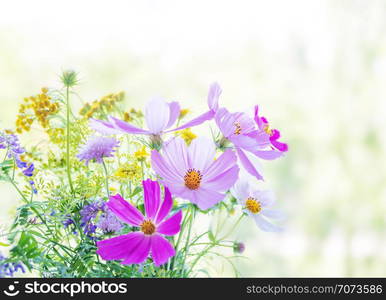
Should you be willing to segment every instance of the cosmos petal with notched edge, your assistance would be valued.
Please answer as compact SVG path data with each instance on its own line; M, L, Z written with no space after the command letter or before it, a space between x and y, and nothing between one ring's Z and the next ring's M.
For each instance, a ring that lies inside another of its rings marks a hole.
M164 192L164 199L157 213L156 220L155 219L156 224L159 224L169 213L173 205L173 200L170 192L168 188L165 185Z
M132 125L124 121L118 119L112 116L109 116L108 118L110 122L114 127L115 128L120 130L125 133L138 134L149 134L151 133L147 130L142 129Z
M251 174L251 175L255 177L259 180L263 180L263 176L261 175L257 169L249 159L245 153L240 148L236 148L237 153L241 163L247 172Z
M180 210L172 216L161 223L157 228L157 232L158 232L165 235L170 236L177 234L180 231L181 227L182 211Z
M225 194L212 190L203 188L199 188L198 190L192 192L193 199L192 202L196 204L201 210L206 210L212 207L218 203L225 198Z
M169 119L168 123L166 127L166 129L169 128L175 123L179 116L181 111L180 106L178 102L170 102L169 104L168 102L170 112L169 115Z
M232 150L228 149L210 165L203 171L203 182L209 181L216 177L220 174L231 168L235 165L236 165L237 160L237 156L236 155Z
M214 162L214 158L216 153L215 146L212 140L204 137L198 137L193 140L190 145L188 149L189 163L189 167L196 169L198 171L203 172L210 164Z
M213 82L215 83L212 83L209 89L207 101L210 109L216 111L219 109L219 98L222 92L222 90L220 86L217 82Z
M149 101L145 109L145 120L148 128L151 133L157 135L162 133L166 128L169 122L170 116L170 109L169 104L162 99L158 98L155 98Z
M166 263L169 259L175 255L175 251L170 242L163 237L157 234L151 236L151 251L152 257L156 266L158 267L161 265Z
M220 174L216 177L212 179L209 181L205 181L205 185L204 183L205 188L208 188L212 190L219 191L225 191L227 190L234 185L238 178L239 172L239 167L235 164L233 167Z
M153 181L150 179L148 179L142 182L144 194L144 204L146 213L146 217L153 220L155 217L159 209L160 203L161 192L160 187L157 181Z
M106 203L109 208L118 218L127 223L134 226L138 226L143 222L144 218L144 217L140 211L128 202L123 199L121 195L117 194L114 196L110 196L109 198L110 200Z
M216 113L212 110L210 110L206 112L195 118L183 125L178 127L171 130L165 131L168 132L178 131L180 130L192 127L197 126L207 121L212 120L215 114Z
M142 240L136 244L135 248L134 248L130 251L128 251L128 253L124 260L123 259L122 264L130 265L131 264L139 264L145 261L149 255L151 247L151 237L146 235L142 234ZM139 237L138 240L140 239Z
M170 182L183 182L183 178L182 174L176 172L176 170L170 167L168 163L167 163L162 155L156 150L152 150L151 155L151 164L154 171L160 176L164 179Z
M126 259L130 253L134 252L137 246L142 242L144 238L144 234L141 232L131 232L131 233L124 235L119 236L97 242L97 249L96 253L101 256L105 260L115 260Z
M118 129L115 128L110 122L94 119L90 119L89 124L90 128L102 134L106 135L117 134L122 133L122 131Z

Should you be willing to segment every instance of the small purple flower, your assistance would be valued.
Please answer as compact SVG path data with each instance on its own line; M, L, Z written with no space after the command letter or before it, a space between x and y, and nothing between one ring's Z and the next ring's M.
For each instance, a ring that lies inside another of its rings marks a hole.
M162 177L162 183L170 189L173 194L182 198L189 200L203 210L209 209L219 202L224 199L226 191L231 188L238 178L239 168L237 165L237 158L235 154L232 150L227 150L219 157L215 160L216 151L214 143L210 140L203 137L200 137L193 140L189 147L186 144L182 138L174 138L165 145L162 150L162 156L158 151L153 150L151 156L152 167L159 176Z
M7 134L0 132L0 149L8 149L8 158L13 158L15 162L17 167L22 170L23 174L28 177L32 177L35 168L33 163L28 164L21 159L21 154L25 153L25 149L21 147L18 138L15 134ZM35 189L33 181L30 181L31 186L35 195L38 191Z
M119 232L121 231L123 227L122 223L108 207L106 207L104 212L99 218L97 225L97 227L101 229L104 233Z
M104 157L113 157L113 152L115 152L115 148L119 146L119 142L115 138L107 137L94 136L94 137L89 138L87 142L85 143L77 156L81 162L84 159L87 166L90 161L95 161L102 164Z
M91 238L98 228L102 230L105 233L119 232L123 227L123 225L113 213L109 209L105 202L100 201L96 201L87 205L80 211L81 219L81 227L83 227L84 233Z
M32 163L30 163L28 167L22 171L24 175L28 177L32 177L33 176L34 168L34 164Z

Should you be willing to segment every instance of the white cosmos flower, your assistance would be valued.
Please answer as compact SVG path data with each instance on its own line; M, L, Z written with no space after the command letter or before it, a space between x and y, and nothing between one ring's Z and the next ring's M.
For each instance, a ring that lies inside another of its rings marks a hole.
M264 231L275 232L281 231L283 229L281 227L271 222L270 219L278 221L284 219L284 215L279 211L270 208L275 204L275 197L272 191L268 190L262 190L256 189L245 179L239 179L236 183L231 190L232 195L238 200L238 202L242 207L244 212L253 218L259 228Z

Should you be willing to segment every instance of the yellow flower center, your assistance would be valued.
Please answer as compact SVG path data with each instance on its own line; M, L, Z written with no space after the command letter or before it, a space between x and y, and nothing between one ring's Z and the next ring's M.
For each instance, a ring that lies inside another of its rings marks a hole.
M234 133L236 135L240 135L242 131L242 130L241 126L239 122L235 122L234 124L235 128Z
M146 235L151 235L155 232L156 228L156 226L149 220L145 220L140 226L142 232Z
M202 178L201 172L194 169L189 169L184 176L185 186L191 190L195 190L199 188Z
M272 130L268 124L266 125L265 125L263 130L269 135L271 136L272 134Z
M261 203L255 199L251 197L249 197L246 201L246 207L251 213L256 214L260 212L262 208L261 207Z

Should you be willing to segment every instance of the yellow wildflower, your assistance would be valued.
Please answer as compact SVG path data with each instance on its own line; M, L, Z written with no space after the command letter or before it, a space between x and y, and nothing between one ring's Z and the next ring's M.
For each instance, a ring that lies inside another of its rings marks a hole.
M149 154L146 152L146 148L144 145L142 148L138 150L134 153L134 157L139 161L144 161Z
M177 132L178 135L183 139L184 139L189 146L193 139L194 139L198 136L192 132L190 128L188 128Z
M115 172L113 176L119 181L123 181L124 182L128 180L131 181L139 180L141 178L142 174L142 170L140 166L136 163L126 163L122 165L115 171Z

